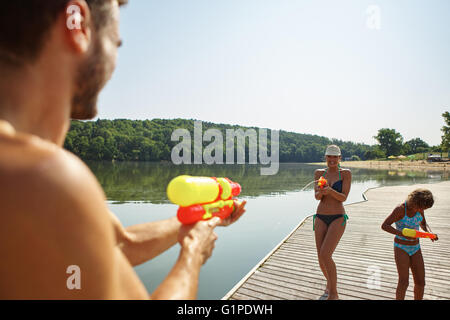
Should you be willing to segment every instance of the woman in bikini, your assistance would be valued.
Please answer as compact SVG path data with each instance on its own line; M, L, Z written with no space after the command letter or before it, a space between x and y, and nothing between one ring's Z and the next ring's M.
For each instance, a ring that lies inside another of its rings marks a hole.
M424 210L432 207L434 203L433 195L429 190L423 189L417 189L411 193L403 204L397 206L382 224L382 229L387 232L396 235L394 242L394 252L395 260L399 277L396 293L396 300L404 300L409 283L409 268L411 268L414 280L414 300L423 300L425 282L425 271L423 258L420 246L419 239L402 236L402 230L406 228L419 230L419 225L424 231L429 232L428 227L425 219ZM390 226L395 222L396 228ZM437 240L437 238L431 241Z
M350 170L341 169L339 163L341 159L341 152L338 146L334 145L327 146L325 154L327 165L327 169L319 169L315 171L314 181L318 181L320 177L324 177L328 183L322 188L315 184L315 198L320 201L313 219L313 226L319 263L321 270L327 281L327 287L324 294L328 296L328 300L333 300L338 299L336 266L332 258L334 252L345 230L347 217L343 203L345 202L350 191L352 177Z

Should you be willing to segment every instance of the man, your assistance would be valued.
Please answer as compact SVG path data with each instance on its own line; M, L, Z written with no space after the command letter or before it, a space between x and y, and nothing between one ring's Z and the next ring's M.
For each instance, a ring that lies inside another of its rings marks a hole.
M66 133L70 125L70 119L92 119L96 114L97 96L113 72L120 40L119 33L119 6L127 2L122 0L15 0L2 3L0 13L0 255L0 299L192 299L196 297L200 268L210 256L217 238L213 228L219 225L228 225L237 220L244 212L245 203L239 205L227 222L217 218L190 226L183 226L174 218L168 220L123 228L118 219L108 210L104 193L94 176L83 162L62 148ZM181 247L179 257L168 276L150 296L132 268L162 253L179 241ZM69 280L72 270L77 280L73 286Z

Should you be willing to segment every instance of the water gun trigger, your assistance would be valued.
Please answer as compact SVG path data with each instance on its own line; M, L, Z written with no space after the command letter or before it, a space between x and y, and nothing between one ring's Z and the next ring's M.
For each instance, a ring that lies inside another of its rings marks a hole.
M215 216L221 217L222 220L223 214L221 215L222 212L225 207L226 206L227 206L233 210L230 213L234 210L234 201L232 200L222 201L224 200L220 200L218 201L213 203L207 204L202 205L202 206L205 211L205 213L202 218L204 220L208 220L214 217Z

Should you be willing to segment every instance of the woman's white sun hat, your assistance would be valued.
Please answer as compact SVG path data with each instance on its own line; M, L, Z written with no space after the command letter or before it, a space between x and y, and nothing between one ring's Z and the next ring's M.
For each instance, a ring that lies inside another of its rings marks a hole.
M335 145L329 145L326 150L325 155L326 156L341 156L341 151L339 147Z

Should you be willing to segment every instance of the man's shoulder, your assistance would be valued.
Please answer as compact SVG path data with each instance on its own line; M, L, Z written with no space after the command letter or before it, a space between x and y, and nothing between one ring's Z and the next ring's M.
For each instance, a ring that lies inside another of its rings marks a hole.
M61 202L71 203L94 197L104 200L104 194L93 174L83 162L75 156L62 148L40 139L31 137L13 139L0 139L0 147L2 151L0 155L0 207L10 207L18 214L22 209L26 211L31 209L35 212L51 209ZM5 213L9 210L1 210Z
M110 278L107 266L113 263L114 236L112 227L108 228L110 221L104 195L94 176L81 160L59 147L39 141L8 141L8 146L0 140L0 201L0 251L8 257L0 267L0 281L8 291L0 292L0 296L19 298L61 298L89 297L93 296L100 297L109 290L109 280L95 284L90 280L103 273ZM83 284L87 291L70 291L65 286L67 277L66 268L73 264L79 265L85 278ZM22 266L33 266L32 272ZM2 151L9 151L8 155L4 155ZM21 151L16 150L17 145L21 147Z
M0 135L0 150L3 150L0 154L0 175L4 180L10 177L15 178L28 175L37 174L46 171L42 169L49 164L64 163L63 159L69 162L75 161L66 151L54 144L35 136L22 134L11 136ZM64 167L60 166L56 169L61 169Z

